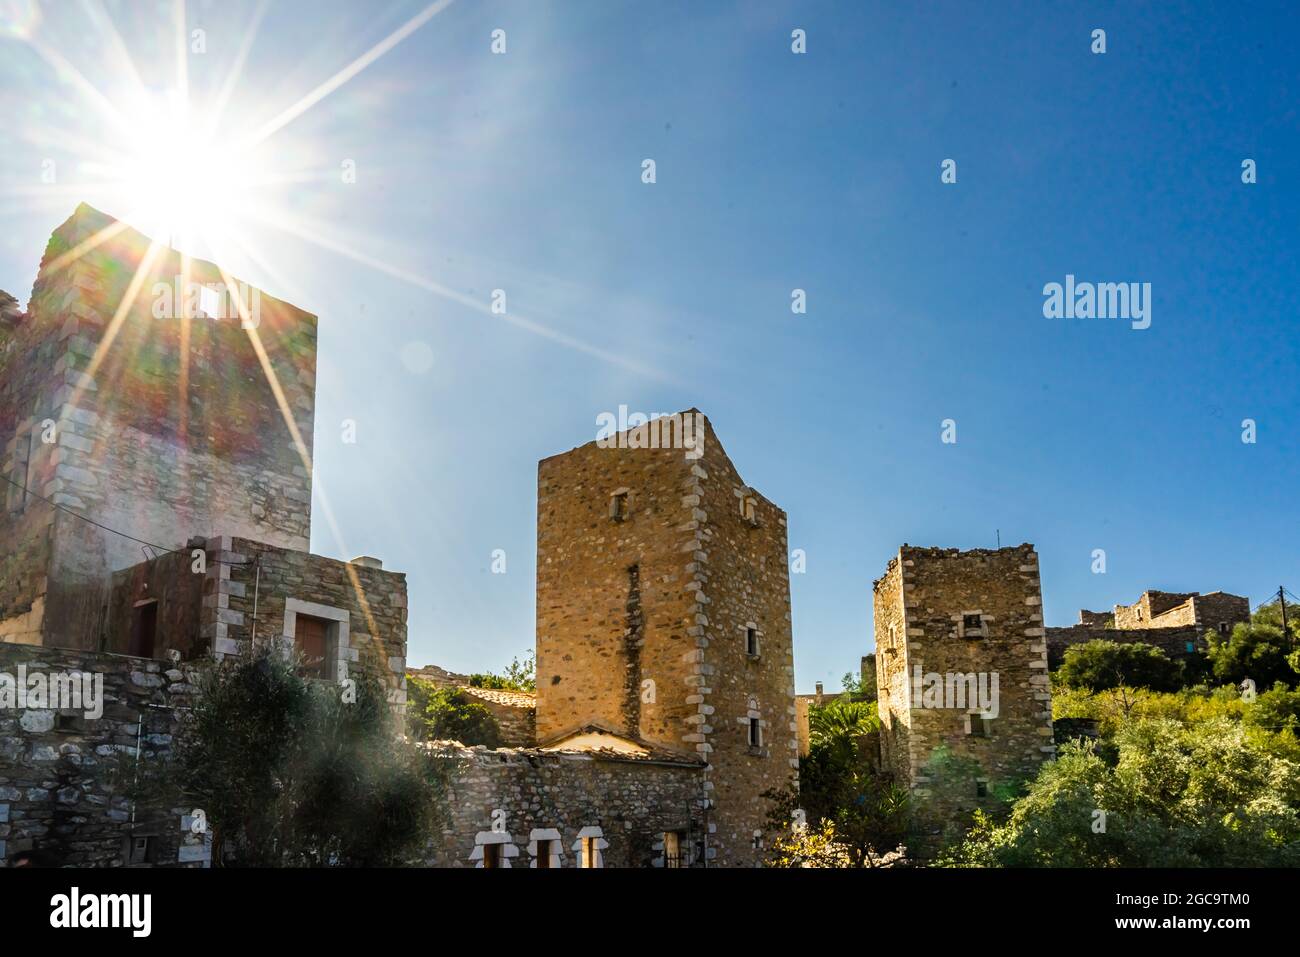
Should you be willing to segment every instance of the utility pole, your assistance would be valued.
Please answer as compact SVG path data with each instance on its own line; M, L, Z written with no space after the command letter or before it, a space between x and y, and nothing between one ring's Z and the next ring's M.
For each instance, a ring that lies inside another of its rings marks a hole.
M1287 609L1285 599L1285 588L1279 585L1278 595L1281 611L1282 630L1287 649L1291 651L1291 637L1288 629L1287 616Z

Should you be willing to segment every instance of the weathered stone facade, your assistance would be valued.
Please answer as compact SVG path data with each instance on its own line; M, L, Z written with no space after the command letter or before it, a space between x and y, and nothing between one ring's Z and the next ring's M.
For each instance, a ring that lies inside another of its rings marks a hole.
M0 866L27 855L36 863L102 867L139 865L201 866L210 859L210 845L189 830L189 809L137 806L127 792L137 760L150 763L168 758L179 712L191 699L194 689L189 669L163 662L100 653L29 647L0 643L0 674L16 679L22 669L26 677L81 674L101 675L103 683L102 716L87 718L85 709L44 707L0 708Z
M1124 630L1171 628L1193 626L1203 629L1230 630L1236 623L1249 621L1250 611L1248 598L1216 591L1202 596L1199 592L1175 593L1150 590L1143 593L1137 602L1128 606L1114 605L1113 627Z
M712 803L710 864L751 866L771 804L762 792L787 787L798 778L786 514L743 482L702 413L691 410L671 419L696 423L694 442L649 446L644 428L623 433L606 448L594 442L539 463L537 610L537 734L544 745L590 725L707 761L702 787Z
M965 551L903 546L874 586L875 627L882 762L899 783L909 787L927 813L948 821L1012 793L1054 755L1050 691L1037 555L1031 544L1014 547ZM977 692L981 680L992 695L994 718L982 718ZM934 697L930 674L939 676L939 697Z
M112 573L139 563L143 556L183 547L191 535L249 537L287 549L306 550L309 541L311 482L308 466L313 428L316 318L255 289L245 298L258 304L246 330L239 319L175 318L181 307L162 295L183 280L214 285L224 280L215 265L183 257L83 204L51 237L25 314L8 313L0 325L0 474L7 478L0 515L0 540L7 542L0 563L0 640L94 648L100 636ZM294 427L286 425L273 378ZM77 516L122 532L116 535Z
M451 819L430 853L430 867L539 867L563 867L698 867L709 821L702 804L704 779L699 762L631 758L588 752L466 748L438 742L446 760L458 764L449 804ZM675 834L680 856L665 861L665 834ZM597 856L586 860L584 851L594 851Z
M1122 629L1081 624L1067 627L1050 627L1046 629L1046 636L1050 668L1055 669L1063 662L1066 649L1072 646L1094 640L1103 640L1122 644L1141 643L1161 649L1170 658L1176 660L1185 658L1195 653L1204 653L1208 647L1202 630L1195 626L1134 629Z
M1067 647L1093 640L1102 640L1120 643L1144 643L1160 649L1173 660L1208 651L1207 633L1213 631L1227 635L1235 624L1250 621L1250 604L1247 598L1217 591L1203 595L1198 592L1176 593L1148 590L1132 606L1116 605L1112 612L1079 611L1079 624L1063 628L1048 628L1047 633L1050 666L1054 668L1061 664Z

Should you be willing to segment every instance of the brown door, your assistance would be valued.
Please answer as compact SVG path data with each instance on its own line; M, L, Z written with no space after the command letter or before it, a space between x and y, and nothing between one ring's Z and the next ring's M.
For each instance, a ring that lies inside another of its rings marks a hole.
M322 678L330 678L327 667L328 661L328 639L330 622L323 619L302 615L296 617L295 634L295 645L304 658L303 673L309 677Z
M129 636L128 655L151 659L154 655L157 615L157 601L150 601L136 606L133 610L131 631Z

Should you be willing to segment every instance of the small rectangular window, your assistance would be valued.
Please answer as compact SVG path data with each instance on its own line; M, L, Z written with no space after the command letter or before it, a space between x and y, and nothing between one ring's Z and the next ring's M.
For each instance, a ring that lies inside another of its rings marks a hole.
M613 520L620 522L626 520L628 513L628 493L624 492L621 492L611 495L610 515Z
M988 719L978 714L969 714L969 734L971 737L984 738L988 737Z
M552 847L553 841L549 839L536 840L536 868L541 869L547 869L551 868L551 863Z
M983 781L976 781L976 797L987 797L988 793L987 782Z
M595 837L587 837L582 839L582 868L595 868L597 851Z
M746 653L752 657L757 657L759 653L759 638L757 629L753 627L746 627Z
M1221 634L1225 636L1229 634L1231 627L1229 622L1219 622L1218 629ZM1191 649L1191 644L1189 641L1189 652Z
M502 859L501 855L502 849L502 845L498 843L482 845L483 849L483 868L500 868Z
M752 717L748 719L748 741L750 748L757 748L761 747L761 732L760 719Z

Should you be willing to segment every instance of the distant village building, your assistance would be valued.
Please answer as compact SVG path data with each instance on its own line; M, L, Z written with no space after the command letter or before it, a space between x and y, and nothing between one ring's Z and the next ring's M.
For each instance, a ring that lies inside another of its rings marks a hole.
M1236 624L1250 622L1250 604L1248 598L1217 591L1202 595L1198 592L1178 593L1148 590L1132 605L1115 605L1111 612L1080 610L1078 623L1072 626L1048 628L1047 635L1051 667L1059 666L1068 647L1093 640L1105 640L1120 643L1144 643L1160 649L1173 660L1208 651L1208 635L1212 633L1228 636Z

